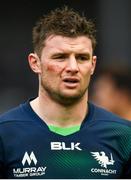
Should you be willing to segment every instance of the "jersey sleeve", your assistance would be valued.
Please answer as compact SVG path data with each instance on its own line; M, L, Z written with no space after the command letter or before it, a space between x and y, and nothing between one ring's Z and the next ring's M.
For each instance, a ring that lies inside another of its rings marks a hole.
M130 127L129 132L125 143L124 144L123 148L124 147L123 155L125 152L125 157L127 154L128 158L128 159L124 166L123 171L123 176L120 178L127 179L131 179L131 125ZM128 132L128 129L127 131L124 133Z

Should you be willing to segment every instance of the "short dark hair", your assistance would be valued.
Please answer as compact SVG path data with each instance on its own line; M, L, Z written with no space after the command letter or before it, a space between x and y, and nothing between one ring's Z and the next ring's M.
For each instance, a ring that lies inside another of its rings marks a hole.
M93 51L96 45L96 36L95 38L96 32L95 26L94 24L91 20L87 20L87 19L84 15L80 15L79 13L74 11L73 9L69 8L66 6L65 5L62 9L58 8L49 12L48 14L43 16L36 24L33 29L33 47L35 52L40 55L41 53L41 51L44 46L44 42L46 38L53 34L58 35L69 37L86 36L91 39L92 43L92 44Z

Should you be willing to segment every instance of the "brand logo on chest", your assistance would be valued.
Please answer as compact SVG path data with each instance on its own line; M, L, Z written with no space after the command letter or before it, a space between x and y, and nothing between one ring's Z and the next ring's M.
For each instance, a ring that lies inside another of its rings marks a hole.
M110 152L110 156L106 155L107 154L103 151L99 152L91 152L91 154L97 162L102 168L93 168L92 167L91 172L97 174L101 174L103 176L115 175L117 172L117 170L115 169L108 169L108 166L113 166L115 162L113 158L112 152L111 154Z
M21 168L21 166L18 168L13 168L13 173L14 177L18 178L31 177L36 177L43 176L45 173L47 167L45 166L46 167L41 166L37 166L38 161L33 151L30 154L26 151L24 154L24 155L21 162L22 166Z
M80 143L78 142L76 143L72 142L69 144L68 145L64 142L52 142L50 143L51 149L52 150L63 150L67 151L71 150L74 151L72 150L77 150L81 151L82 149L80 147Z

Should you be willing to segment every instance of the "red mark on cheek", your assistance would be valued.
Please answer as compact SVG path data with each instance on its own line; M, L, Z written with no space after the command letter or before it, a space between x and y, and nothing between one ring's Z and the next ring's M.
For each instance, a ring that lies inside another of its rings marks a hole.
M58 72L62 70L62 68L58 65L48 65L47 70L49 71Z

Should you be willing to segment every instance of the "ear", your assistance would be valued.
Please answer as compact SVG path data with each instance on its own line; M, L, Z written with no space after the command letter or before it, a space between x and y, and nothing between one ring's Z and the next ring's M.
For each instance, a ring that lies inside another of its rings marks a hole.
M97 57L95 56L92 57L92 62L91 75L93 75L96 65Z
M28 60L30 67L33 71L34 72L38 74L42 73L41 72L41 67L40 60L37 54L35 53L30 53L28 57Z

